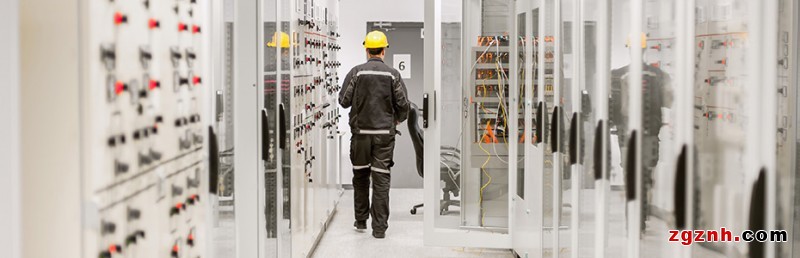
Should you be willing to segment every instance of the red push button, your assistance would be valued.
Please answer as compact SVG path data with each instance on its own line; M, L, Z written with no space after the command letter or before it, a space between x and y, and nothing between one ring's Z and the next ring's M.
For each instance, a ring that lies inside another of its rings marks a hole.
M197 85L201 83L202 83L202 81L201 77L197 76L194 76L192 80L193 82L193 84Z
M158 20L151 18L148 22L148 27L151 29L159 28L160 26L160 22Z
M156 80L150 80L149 85L149 89L152 90L157 89L155 88L160 88L160 82Z
M109 246L108 251L110 254L121 253L122 251L122 249L120 245L115 245L113 244Z
M128 87L124 82L118 81L115 84L115 92L117 95L121 95L123 91L126 91Z
M179 247L176 243L175 245L173 245L171 252L171 256L175 258L179 257Z
M127 23L127 16L122 14L123 13L117 12L116 12L114 16L114 21L115 25L119 25L123 23Z
M188 30L188 25L187 25L183 23L178 23L178 31L180 32Z
M196 34L201 32L201 28L199 26L195 25L193 25L192 28L192 33Z

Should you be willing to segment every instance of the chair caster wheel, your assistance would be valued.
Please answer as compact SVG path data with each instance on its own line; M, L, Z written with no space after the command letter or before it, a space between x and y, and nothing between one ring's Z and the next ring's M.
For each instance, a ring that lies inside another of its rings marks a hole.
M410 212L413 216L414 215L417 213L417 209L415 208L414 208L410 210Z

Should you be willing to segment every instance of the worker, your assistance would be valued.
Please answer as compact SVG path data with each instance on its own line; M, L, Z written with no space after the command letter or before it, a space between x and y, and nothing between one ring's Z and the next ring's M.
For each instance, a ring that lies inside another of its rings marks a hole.
M339 103L344 108L351 108L349 114L349 123L352 134L350 149L350 157L353 167L353 178L355 219L354 228L359 231L366 231L366 221L372 215L372 236L382 240L388 227L389 207L390 170L394 164L393 155L395 142L396 126L406 120L409 110L409 104L406 87L398 71L384 63L385 50L389 47L386 35L378 30L368 33L363 43L369 61L355 67L346 75L343 86L339 94ZM370 206L369 192L370 180L372 184L372 202Z

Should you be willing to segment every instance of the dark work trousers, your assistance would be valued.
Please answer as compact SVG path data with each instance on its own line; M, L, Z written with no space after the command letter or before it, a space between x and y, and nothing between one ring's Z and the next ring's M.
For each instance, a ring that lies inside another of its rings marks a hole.
M388 219L390 210L389 203L389 193L391 176L389 171L394 164L392 160L395 141L394 135L376 135L354 134L351 140L351 161L353 165L353 171L354 175L353 180L355 219L358 221L365 221L372 215L372 229L376 232L385 232L388 227ZM372 202L370 207L369 193L370 181L372 181Z

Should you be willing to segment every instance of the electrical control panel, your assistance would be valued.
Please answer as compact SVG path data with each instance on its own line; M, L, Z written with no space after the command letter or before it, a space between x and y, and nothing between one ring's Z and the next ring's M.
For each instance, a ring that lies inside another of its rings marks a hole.
M746 134L748 120L747 113L747 88L755 85L748 85L748 76L754 76L748 69L748 64L756 60L747 60L747 51L755 51L746 44L749 40L748 13L745 1L723 1L707 0L696 2L696 15L694 51L695 55L694 110L694 137L696 149L696 164L695 171L700 171L695 182L699 190L695 226L701 228L712 228L724 226L736 230L742 230L746 227L747 209L737 201L749 198L748 189L743 171L745 156L745 139L756 136Z
M206 28L208 0L145 1L87 1L82 7L82 82L80 95L82 103L82 172L85 219L83 257L161 257L166 258L205 257L205 208L202 204L207 198L208 181L206 160L207 110L210 88L207 84L208 64Z
M470 74L466 81L465 100L468 104L468 112L465 151L469 158L466 162L469 173L462 173L463 195L463 202L477 205L464 205L465 221L463 226L479 228L483 227L504 228L508 226L507 218L506 201L508 186L508 164L510 147L525 134L520 131L515 138L510 130L510 123L518 123L518 130L524 129L524 116L519 113L517 122L510 119L511 113L521 111L510 107L511 99L518 96L512 96L510 87L519 87L519 85L512 85L510 81L511 73L516 72L511 70L511 43L517 44L517 40L510 40L508 36L478 36L476 45L470 48L468 62Z
M291 58L291 104L289 108L292 150L293 148L292 164L302 164L302 173L306 182L314 183L314 170L325 170L314 164L319 164L317 157L323 156L326 150L323 139L327 139L337 133L339 120L338 95L340 89L338 69L341 65L336 57L340 47L337 40L339 36L337 20L332 10L327 9L327 5L321 4L314 5L314 1L298 1L296 8L296 18L292 33Z
M308 0L292 0L291 5L292 10L288 24L287 33L291 39L283 69L287 74L285 88L281 88L282 102L286 116L286 136L288 141L283 159L283 167L290 169L290 182L283 182L291 185L291 205L292 255L306 257L321 236L338 200L340 186L338 182L340 139L339 125L340 113L338 98L341 87L339 83L341 62L336 58L341 48L339 40L340 34L338 18L338 1Z

